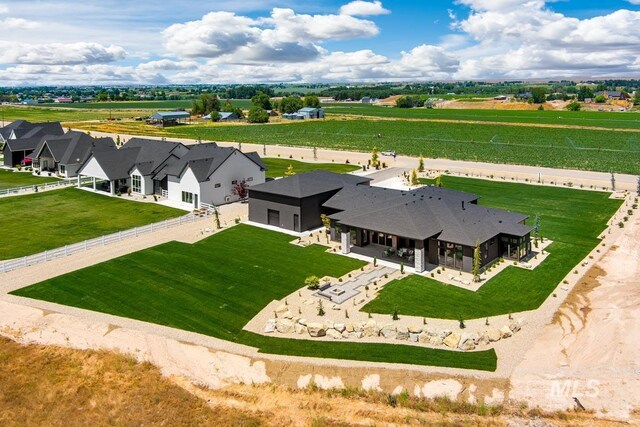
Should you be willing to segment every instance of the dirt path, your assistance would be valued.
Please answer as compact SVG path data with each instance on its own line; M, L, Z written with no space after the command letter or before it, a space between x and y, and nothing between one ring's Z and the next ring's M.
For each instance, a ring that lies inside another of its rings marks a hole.
M541 335L516 368L511 378L512 389L510 394L512 398L526 400L548 409L559 409L574 406L573 398L577 397L585 407L618 417L625 417L636 408L640 408L640 359L638 352L640 337L640 215L636 212L626 227L626 232L617 238L613 247L589 272L564 303L554 318L553 322L545 327Z

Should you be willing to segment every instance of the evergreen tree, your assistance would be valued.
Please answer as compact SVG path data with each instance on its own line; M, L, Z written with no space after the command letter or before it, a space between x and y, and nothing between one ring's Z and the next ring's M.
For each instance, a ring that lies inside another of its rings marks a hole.
M423 156L421 154L419 158L418 172L420 172L421 173L425 171L424 160Z
M293 166L294 165L290 164L284 174L288 177L288 176L292 176L295 175L295 170L294 172Z
M372 151L370 165L376 169L378 169L380 165L379 155L379 151L377 147L375 145Z
M418 177L416 169L413 169L411 173L410 180L410 185L412 186L416 186L419 184Z
M480 244L477 240L476 243L474 250L473 261L473 278L474 282L480 282L480 275L481 257Z

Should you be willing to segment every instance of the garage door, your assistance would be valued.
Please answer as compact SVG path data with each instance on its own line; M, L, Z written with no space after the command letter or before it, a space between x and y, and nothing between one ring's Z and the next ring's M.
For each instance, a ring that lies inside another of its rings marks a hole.
M280 227L280 212L275 210L268 209L268 225L276 226Z

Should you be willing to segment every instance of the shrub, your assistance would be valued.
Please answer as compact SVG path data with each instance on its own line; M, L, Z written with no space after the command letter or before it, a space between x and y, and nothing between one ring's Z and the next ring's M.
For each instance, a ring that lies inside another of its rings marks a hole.
M318 303L318 308L317 306L318 312L318 316L324 316L326 314L324 310L322 300L319 300Z
M314 275L310 276L309 276L305 279L304 284L308 289L313 290L317 290L319 287L320 281L318 277Z
M373 259L373 266L376 267L377 267L377 259L375 256Z
M400 273L403 274L404 274L404 265L402 262L400 265Z
M392 316L392 320L396 321L400 319L399 318L397 306L395 307L394 308L393 314Z

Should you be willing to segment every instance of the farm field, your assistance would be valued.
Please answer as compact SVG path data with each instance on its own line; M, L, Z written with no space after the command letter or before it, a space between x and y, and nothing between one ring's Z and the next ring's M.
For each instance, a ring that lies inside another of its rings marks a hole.
M268 168L265 176L274 178L279 177L283 177L289 166L289 165L293 166L293 171L298 174L318 170L323 170L338 173L346 173L361 169L356 165L333 163L311 163L298 161L290 159L274 158L262 158L263 161Z
M65 108L59 107L55 108L20 106L2 106L2 112L5 122L22 119L33 122L60 121L61 122L82 121L95 120L105 120L109 118L129 118L148 114L148 111L132 110L113 111L103 110L92 110Z
M436 120L453 120L537 124L582 126L612 128L636 129L640 130L640 112L589 112L547 111L490 110L454 109L427 109L421 108L409 109L391 108L361 104L344 104L330 103L323 106L327 114L340 115L354 115L393 118Z
M221 124L205 123L160 129L137 122L107 123L72 123L68 126L87 130L196 139L277 145L316 147L367 152L376 146L383 151L394 150L399 154L417 156L421 154L427 157L509 164L515 164L620 173L640 174L640 132L615 132L604 130L557 128L544 128L532 126L509 126L494 124L449 123L396 120L328 120L263 125Z
M103 109L124 110L132 109L135 110L152 110L156 111L161 110L188 109L192 108L192 100L186 99L187 100L133 101L121 101L95 102L63 104L48 103L50 104L40 104L37 106L32 106L32 108L39 108L39 106L57 108L88 109L92 109L99 110ZM251 101L247 99L232 99L231 103L242 108L250 108L252 105Z
M58 179L54 177L43 177L35 176L30 173L24 172L14 172L10 170L6 170L0 169L0 190L31 185L41 185L50 182L58 181Z
M554 241L548 248L549 257L534 270L526 270L512 266L487 282L476 292L445 285L432 279L413 275L386 285L377 298L365 306L363 310L376 313L390 313L396 305L401 314L448 319L474 319L535 309L539 307L562 280L600 241L599 236L606 226L606 222L621 205L622 201L609 199L609 193L501 182L444 176L443 183L446 188L469 192L480 196L479 204L524 213L530 216L528 223L532 223L536 213L540 215L541 235ZM424 179L422 183L432 183Z
M304 248L289 243L291 236L242 224L223 231L192 245L172 242L115 259L18 290L14 294L179 328L259 348L261 352L303 356L446 366L494 371L496 367L496 355L493 350L478 352L456 352L401 345L313 341L267 337L241 330L245 324L273 299L280 299L300 288L308 275L325 275L340 276L363 265L362 261L326 252L326 248L314 245Z
M0 246L0 260L15 258L36 253L112 233L183 215L183 211L155 204L128 201L125 196L121 198L114 198L72 188L67 188L34 194L9 197L0 199L0 226L9 233ZM16 227L17 221L18 217L20 226Z

